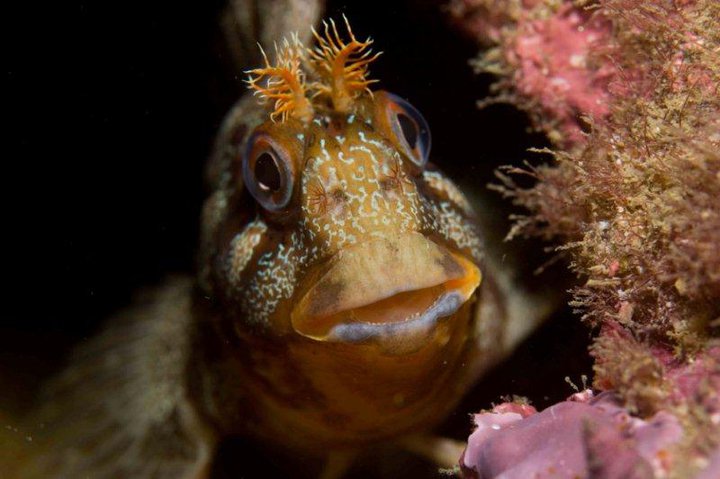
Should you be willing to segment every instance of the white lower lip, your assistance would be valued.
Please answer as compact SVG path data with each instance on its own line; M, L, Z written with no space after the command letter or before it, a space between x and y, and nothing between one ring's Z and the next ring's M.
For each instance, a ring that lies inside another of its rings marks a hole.
M409 347L417 349L417 345L430 334L440 320L454 314L465 302L462 293L451 291L440 296L431 306L421 313L416 314L401 322L373 323L344 323L334 326L330 331L327 337L328 341L358 344L370 343L379 345L386 353L395 354L406 353Z

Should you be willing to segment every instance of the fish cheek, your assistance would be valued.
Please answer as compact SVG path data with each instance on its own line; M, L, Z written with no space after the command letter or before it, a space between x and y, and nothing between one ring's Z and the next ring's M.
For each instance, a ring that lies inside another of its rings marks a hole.
M236 235L230 242L226 258L226 264L227 280L229 288L236 288L242 284L246 271L257 265L252 260L259 246L267 240L267 226L263 220L255 220L247 225L241 232Z
M257 219L255 223L262 231L253 233L253 228L247 228L234 240L238 243L234 249L226 255L224 268L227 280L227 294L233 314L232 319L238 332L250 329L259 335L271 337L279 337L289 333L291 329L289 317L293 298L297 288L299 275L308 249L297 239L299 235L276 228Z

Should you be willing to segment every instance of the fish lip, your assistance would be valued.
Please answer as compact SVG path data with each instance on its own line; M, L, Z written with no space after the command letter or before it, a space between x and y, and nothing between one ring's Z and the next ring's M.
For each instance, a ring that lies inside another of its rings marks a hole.
M375 343L388 350L397 351L421 347L442 320L451 316L473 297L482 277L479 267L465 255L452 251L418 233L406 234L376 239L350 247L331 260L327 266L311 277L309 287L303 289L291 312L291 324L296 333L317 341L332 343L357 344Z
M386 323L341 323L333 327L327 335L327 340L332 341L356 344L392 339L401 336L406 336L430 333L441 320L455 314L466 301L459 292L451 291L442 295L428 308L424 311L403 321Z

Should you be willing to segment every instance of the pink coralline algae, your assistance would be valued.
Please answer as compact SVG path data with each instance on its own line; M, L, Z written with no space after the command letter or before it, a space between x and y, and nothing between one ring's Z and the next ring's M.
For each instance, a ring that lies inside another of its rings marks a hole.
M514 403L501 404L491 411L474 415L476 428L460 461L460 468L465 479L551 479L647 479L666 476L671 467L669 448L682 440L683 430L677 418L662 410L646 420L629 415L612 393L606 392L594 398L590 391L585 391L538 413L524 405L520 411Z
M591 347L594 390L613 392L589 401L564 402L523 418L519 411L496 410L476 416L477 427L462 462L467 477L511 479L529 477L720 479L720 200L720 3L716 0L455 0L449 10L460 26L491 49L480 54L477 70L498 74L496 97L487 101L507 100L525 109L553 144L549 162L519 168L511 164L497 173L501 183L491 186L522 208L507 238L535 236L553 242L579 280L569 303L597 334Z
M577 7L571 2L561 2L555 11L541 1L507 2L494 2L486 0L457 0L451 4L451 13L465 31L486 43L499 45L481 56L475 63L477 70L503 74L496 86L500 93L498 98L510 100L528 111L536 126L545 131L556 144L567 147L582 143L589 122L602 121L610 112L610 83L618 77L618 68L603 55L611 33L611 24L601 15Z
M555 128L562 132L563 142L569 144L583 142L583 116L599 121L609 115L609 101L608 84L617 72L611 63L592 63L591 52L606 42L609 29L608 23L566 5L555 15L541 20L525 20L519 23L515 42L505 50L506 61L517 67L512 78L517 92L521 97L537 101L543 117L555 119Z

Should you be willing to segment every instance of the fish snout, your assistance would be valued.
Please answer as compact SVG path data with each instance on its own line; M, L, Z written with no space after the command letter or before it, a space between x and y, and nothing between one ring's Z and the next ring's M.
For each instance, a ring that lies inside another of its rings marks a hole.
M336 254L322 273L314 275L316 279L305 292L291 312L291 323L295 331L306 337L321 341L345 343L378 343L387 350L407 350L423 343L440 321L456 313L472 296L481 281L481 271L471 260L428 239L420 233L408 233L389 237L375 239L350 246Z

